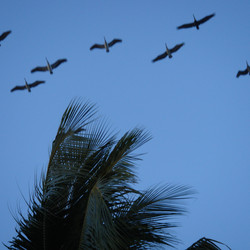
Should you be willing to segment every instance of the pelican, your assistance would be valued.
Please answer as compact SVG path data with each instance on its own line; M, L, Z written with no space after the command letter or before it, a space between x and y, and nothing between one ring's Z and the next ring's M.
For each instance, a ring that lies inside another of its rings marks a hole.
M195 16L193 14L194 21L193 23L189 23L185 24L182 25L177 27L177 29L181 29L186 28L196 27L197 30L199 30L199 25L203 23L204 23L210 19L215 16L215 13L212 14L207 16L199 20L196 20Z
M176 46L171 49L170 50L167 46L167 44L165 44L166 48L166 51L162 54L161 54L151 61L154 62L155 62L159 60L163 59L168 56L170 57L168 58L172 58L172 53L173 53L180 49L184 44L185 43L180 43L182 44L177 44Z
M31 70L31 73L33 73L37 71L49 71L50 74L53 74L52 68L53 69L57 67L62 63L67 61L67 59L60 59L55 62L56 63L50 64L49 62L47 58L46 57L46 61L47 65L42 67L39 66Z
M7 31L1 34L0 39L0 41L4 40L11 32L10 30L8 31ZM0 45L1 47L1 43Z
M24 77L25 85L19 86L15 86L15 87L11 89L11 93L12 92L16 90L23 90L27 89L29 93L30 92L31 92L30 88L38 86L40 84L45 83L45 81L36 81L30 84L29 85Z
M106 40L104 36L104 44L95 44L89 48L91 49L89 50L94 50L92 49L97 48L101 49L105 48L106 52L109 52L109 48L115 44L115 43L122 42L122 40L120 39L114 39L110 42L108 44Z
M236 74L237 79L240 75L244 75L249 74L250 76L250 65L249 67L247 60L246 62L247 66L245 70L241 71L238 71L237 76Z

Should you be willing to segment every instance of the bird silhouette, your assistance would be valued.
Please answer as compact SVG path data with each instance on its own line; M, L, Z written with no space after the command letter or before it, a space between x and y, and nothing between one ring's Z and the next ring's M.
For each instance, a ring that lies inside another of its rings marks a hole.
M29 93L30 92L31 92L30 88L35 87L41 84L45 83L45 81L39 81L39 80L34 82L30 84L29 85L24 77L25 83L25 85L19 86L15 86L15 87L11 89L11 92L18 90L23 90L27 89Z
M238 79L239 76L249 74L250 76L250 65L249 67L247 60L246 62L247 66L245 70L241 71L242 70L239 70L236 76Z
M108 44L106 40L104 36L104 44L95 44L89 48L91 49L89 50L92 50L96 48L103 49L105 48L106 52L109 52L109 48L113 46L113 45L117 43L122 42L122 40L120 39L114 39L110 42Z
M4 40L11 32L10 30L8 31L7 31L1 34L0 39L0 41ZM1 47L1 43L0 45Z
M188 28L196 27L197 30L199 30L199 25L204 23L208 21L210 19L215 16L215 13L212 14L207 16L206 16L203 18L199 20L196 20L195 16L193 14L194 22L185 24L182 25L177 27L177 29L181 29Z
M31 70L31 73L33 73L37 71L43 71L41 72L48 71L51 73L49 74L53 74L53 69L57 67L62 63L67 62L67 59L60 59L55 62L56 63L50 64L49 61L47 59L46 57L46 59L47 65L45 66L39 66Z
M181 44L174 45L176 46L171 49L168 49L167 45L165 43L166 49L166 51L162 54L161 54L154 59L153 58L152 62L155 62L159 60L163 59L168 56L170 57L168 58L172 58L172 53L173 53L180 49L184 44L185 43L181 43Z

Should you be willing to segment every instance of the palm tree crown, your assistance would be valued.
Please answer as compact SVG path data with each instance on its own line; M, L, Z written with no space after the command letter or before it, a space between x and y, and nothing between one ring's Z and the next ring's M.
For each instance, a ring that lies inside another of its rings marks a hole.
M18 224L17 234L9 243L8 249L72 249L143 249L160 247L165 245L174 246L178 241L171 233L170 229L176 225L172 221L172 216L184 214L185 208L180 200L189 198L193 191L190 187L168 185L152 187L143 191L136 190L132 185L138 181L135 172L135 161L139 159L140 155L133 153L136 149L151 139L150 135L142 129L136 128L125 133L119 140L116 135L112 135L106 127L104 123L99 121L95 118L96 110L95 106L89 103L83 104L79 101L73 100L69 105L64 113L56 136L53 142L46 174L42 175L41 181L35 185L35 191L28 204L28 214L26 219L20 212L20 219L17 220Z

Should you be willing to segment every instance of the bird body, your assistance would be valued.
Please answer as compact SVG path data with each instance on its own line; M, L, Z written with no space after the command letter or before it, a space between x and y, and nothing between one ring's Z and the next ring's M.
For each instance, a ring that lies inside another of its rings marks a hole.
M163 59L168 56L170 57L168 58L172 58L172 53L173 53L180 49L184 44L185 43L181 43L181 44L174 45L176 46L171 49L168 48L166 44L165 43L166 49L166 51L162 54L161 54L154 59L153 58L152 62L155 62L159 60Z
M247 62L247 69L250 76L250 67Z
M28 92L31 92L30 87L27 82L25 78L24 77L25 83L25 87L27 88Z
M166 52L170 59L171 57L172 59L172 55L171 50L169 50L166 43L165 42Z
M105 52L109 52L109 48L115 44L123 41L120 39L114 39L110 42L108 44L106 40L104 36L104 44L95 44L90 47L90 50L92 50L96 48L103 49L103 48L107 51Z
M0 41L4 40L11 32L10 30L8 31L7 31L1 34L0 39ZM1 47L1 43L0 45Z
M246 69L242 71L240 69L238 72L236 76L237 78L241 75L244 75L249 74L250 76L250 66L249 66L247 61L246 60L246 65L247 65Z
M182 25L177 27L177 29L189 28L196 27L197 30L199 30L199 25L204 23L208 21L210 19L215 16L215 13L212 14L207 16L206 16L203 18L199 20L196 20L195 16L193 14L194 22L185 24Z
M106 52L109 52L109 46L104 36L104 45Z
M39 66L31 70L31 73L33 73L37 71L43 71L41 72L48 71L51 73L49 74L53 74L53 69L59 66L61 63L66 62L67 62L67 59L60 59L55 62L56 63L50 64L49 62L46 57L46 61L47 65L45 66Z
M15 87L11 89L11 92L18 90L23 90L27 89L29 93L30 92L31 92L30 88L38 86L40 84L45 83L45 81L36 81L30 84L29 85L24 77L25 83L25 85L19 86L15 86Z
M46 57L47 66L47 70L51 73L49 74L53 74L52 68L49 62L48 63L48 59Z
M199 24L194 15L193 16L194 20L194 24L197 30L199 30Z

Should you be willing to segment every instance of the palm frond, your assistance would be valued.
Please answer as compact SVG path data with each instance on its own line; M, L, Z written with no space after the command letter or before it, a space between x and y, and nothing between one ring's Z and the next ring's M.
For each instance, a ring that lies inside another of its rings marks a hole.
M170 229L176 226L176 224L171 222L173 216L181 215L187 211L180 201L184 199L188 199L194 192L191 188L184 186L178 186L166 185L161 187L153 187L141 193L137 198L129 200L122 208L118 209L118 213L116 218L120 233L127 235L126 239L128 245L134 249L142 249L156 247L162 245L174 246L179 241L171 233Z
M84 126L85 128L89 123L93 121L94 120L89 120L95 115L96 111L96 110L93 104L89 104L88 102L82 105L80 101L75 99L70 102L62 117L61 122L59 126L55 140L53 142L51 154L47 172L47 175L50 169L50 164L53 159L55 154L58 150L62 142L67 138L73 136L71 135L75 135L84 130Z
M193 244L189 247L186 249L189 250L197 249L202 250L220 250L222 249L215 244L215 243L226 246L228 249L232 249L230 247L223 243L219 241L213 239L209 239L204 237L200 239Z

